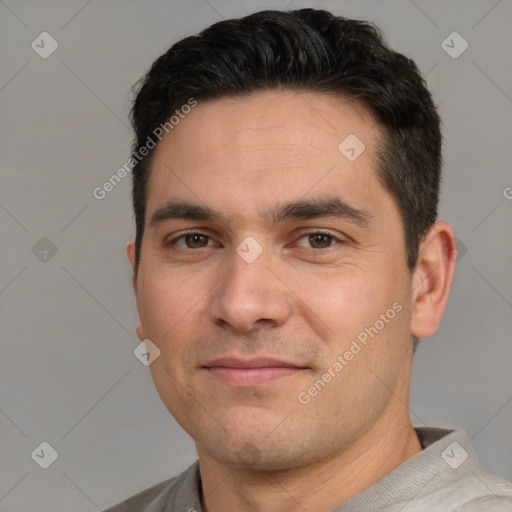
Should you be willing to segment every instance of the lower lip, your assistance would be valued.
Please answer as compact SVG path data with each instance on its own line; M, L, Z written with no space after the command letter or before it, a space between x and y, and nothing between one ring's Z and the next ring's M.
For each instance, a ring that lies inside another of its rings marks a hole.
M246 386L251 386L263 384L294 375L304 370L302 368L290 367L273 367L251 368L244 368L220 367L206 368L210 375L220 381L231 385Z

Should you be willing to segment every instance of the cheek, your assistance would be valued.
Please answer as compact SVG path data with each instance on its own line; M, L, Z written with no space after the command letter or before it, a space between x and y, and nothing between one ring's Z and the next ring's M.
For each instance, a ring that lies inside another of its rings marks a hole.
M170 411L174 414L181 396L181 390L187 380L187 373L190 368L184 366L184 357L191 339L197 332L197 311L201 304L201 299L205 294L205 288L198 289L199 277L188 277L184 271L161 266L148 269L141 269L138 289L142 322L145 336L158 346L160 354L150 366L151 374L159 395Z
M313 319L316 314L328 328L326 340L332 339L331 350L333 354L346 349L349 344L363 332L361 336L364 340L365 332L377 323L379 331L394 331L403 321L403 315L397 315L393 305L398 302L403 307L397 306L400 310L405 309L403 302L403 289L398 276L393 273L390 265L385 273L376 267L348 265L336 269L329 275L317 276L303 275L301 280L297 282L297 296L301 299L298 304L304 303L301 315ZM381 318L382 314L386 315L383 329Z
M142 269L139 284L139 298L141 314L141 319L145 329L146 335L150 338L168 337L169 333L177 323L184 319L193 307L201 298L201 291L197 287L197 278L188 279L183 272L168 268L159 268L148 271Z
M374 308L378 298L379 290L382 291L383 287L382 283L375 284L375 280L367 269L351 265L344 265L326 273L325 271L318 275L314 275L303 273L297 283L298 295L303 303L322 318L331 329L335 331L337 336L342 336L345 330L361 321Z

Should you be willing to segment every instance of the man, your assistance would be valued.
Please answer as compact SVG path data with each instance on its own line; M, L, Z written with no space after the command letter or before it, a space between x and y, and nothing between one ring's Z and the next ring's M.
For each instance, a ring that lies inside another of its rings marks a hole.
M357 511L512 511L512 484L482 469L463 431L412 426L408 406L414 341L434 334L445 309L455 265L456 248L453 230L446 222L436 221L441 161L440 119L415 63L385 46L376 28L369 23L336 17L325 11L306 9L291 12L263 11L241 19L224 21L179 42L156 61L142 83L132 113L135 132L133 183L136 237L127 247L139 316L137 336L146 343L153 381L165 406L195 442L200 460L180 476L155 486L108 510L115 511Z

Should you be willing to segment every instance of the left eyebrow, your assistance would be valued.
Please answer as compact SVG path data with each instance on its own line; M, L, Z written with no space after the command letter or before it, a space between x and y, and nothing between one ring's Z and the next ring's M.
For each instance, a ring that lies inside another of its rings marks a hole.
M332 217L346 219L365 227L369 225L373 220L373 216L369 210L356 208L352 206L338 197L333 197L329 198L321 198L309 200L302 200L281 205L266 214L265 216L271 224L277 224L289 220L303 220L327 217Z

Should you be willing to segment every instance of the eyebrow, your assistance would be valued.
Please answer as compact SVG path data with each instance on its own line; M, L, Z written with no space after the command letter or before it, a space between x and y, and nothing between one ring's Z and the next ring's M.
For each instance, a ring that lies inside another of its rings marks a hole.
M373 219L373 215L368 210L355 208L338 197L332 197L304 200L278 205L271 209L264 212L260 212L260 216L272 225L276 225L290 220L304 220L327 217L346 219L364 227L368 226ZM170 200L164 207L158 209L152 214L149 225L154 227L164 222L177 219L219 222L224 222L221 213L205 205L196 204L185 201Z

